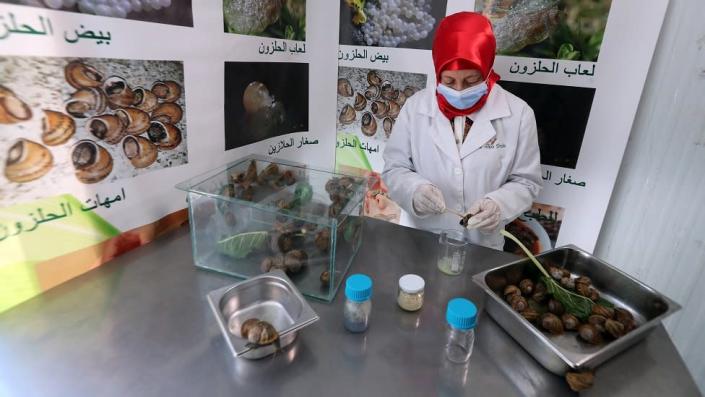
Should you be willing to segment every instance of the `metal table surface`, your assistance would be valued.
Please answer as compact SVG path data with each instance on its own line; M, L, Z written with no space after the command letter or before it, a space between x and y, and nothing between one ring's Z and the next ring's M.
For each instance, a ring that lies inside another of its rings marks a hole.
M436 237L432 234L370 219L365 226L364 243L350 271L368 273L375 280L370 330L364 334L347 334L342 325L343 288L332 303L310 302L322 319L301 332L293 345L275 357L256 361L236 360L230 354L205 298L206 292L238 281L233 278L194 268L188 231L184 228L55 288L0 315L0 396L329 396L471 396L547 396L572 394L563 379L544 370L486 314L480 315L475 349L468 366L448 365L441 355L445 338L444 312L447 301L454 296L466 296L482 306L485 300L481 290L472 283L470 275L515 259L512 255L472 246L464 274L457 277L444 276L435 267ZM598 368L596 384L585 396L692 396L700 394L662 325L644 341ZM406 313L397 307L395 298L398 276L412 271L426 278L426 303L419 313Z

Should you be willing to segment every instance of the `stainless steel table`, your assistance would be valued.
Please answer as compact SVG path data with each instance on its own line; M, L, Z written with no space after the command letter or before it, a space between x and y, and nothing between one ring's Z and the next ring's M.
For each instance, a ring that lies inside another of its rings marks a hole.
M342 289L332 304L311 302L322 320L302 331L292 348L272 359L245 361L232 358L204 297L210 291L238 280L193 267L188 230L183 228L147 246L134 251L0 315L0 396L330 396L509 396L514 395L547 396L571 394L563 379L544 370L487 315L480 316L475 350L468 366L448 366L442 358L444 339L444 310L449 297L464 296L483 306L483 293L471 282L470 275L513 259L512 255L472 246L463 276L446 277L435 269L435 235L368 219L362 248L351 270L370 274L375 281L371 325L366 334L347 334L342 325ZM664 328L660 327L646 340L598 369L596 386L584 395L601 396L692 396L700 394ZM406 313L397 307L395 297L398 276L411 272L421 274L427 281L425 306L417 314Z

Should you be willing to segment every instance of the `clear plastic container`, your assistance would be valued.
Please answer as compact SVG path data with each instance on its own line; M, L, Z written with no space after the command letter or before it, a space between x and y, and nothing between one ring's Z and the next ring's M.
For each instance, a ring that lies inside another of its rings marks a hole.
M344 325L347 330L354 333L358 333L366 331L369 325L369 321L372 305L371 301L372 287L372 281L370 277L362 274L355 274L347 277L345 290L346 300L344 306Z
M462 298L455 298L448 302L446 317L448 327L445 351L446 358L453 363L464 363L468 362L473 350L475 335L474 330L476 325L477 309L475 305L469 300Z
M423 306L425 282L423 278L414 274L409 274L402 276L399 280L398 285L397 302L400 307L404 310L413 312L419 310Z
M464 232L453 230L446 230L441 232L439 239L439 248L437 265L440 271L449 275L459 275L463 271L465 262L466 252L469 241Z

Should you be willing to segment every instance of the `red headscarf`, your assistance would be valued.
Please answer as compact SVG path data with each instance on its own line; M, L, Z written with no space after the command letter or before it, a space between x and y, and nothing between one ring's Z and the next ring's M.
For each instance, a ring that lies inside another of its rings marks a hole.
M490 21L481 14L472 12L460 12L446 17L440 22L434 38L432 51L437 83L441 81L441 72L447 70L453 70L476 69L482 72L483 78L487 79L488 93L476 104L468 109L460 110L450 105L442 95L436 94L439 107L443 114L451 120L456 116L466 116L483 107L494 85L500 78L492 69L495 60L496 42Z

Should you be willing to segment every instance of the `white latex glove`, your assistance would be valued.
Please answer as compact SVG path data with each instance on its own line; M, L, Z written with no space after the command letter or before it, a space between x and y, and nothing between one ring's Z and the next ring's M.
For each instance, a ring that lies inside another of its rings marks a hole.
M429 184L425 184L418 187L414 193L412 199L413 210L419 215L441 214L445 212L446 206L444 198L441 191L436 186Z
M501 213L499 205L489 198L484 198L477 201L470 207L468 212L472 215L468 222L468 228L475 228L485 233L492 233L496 231L499 226L501 218Z

